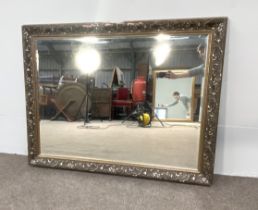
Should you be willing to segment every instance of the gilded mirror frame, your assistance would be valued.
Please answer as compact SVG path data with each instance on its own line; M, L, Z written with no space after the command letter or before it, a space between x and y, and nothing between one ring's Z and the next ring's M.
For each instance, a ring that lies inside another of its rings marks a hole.
M205 18L187 19L165 20L135 21L129 21L121 23L88 23L66 24L38 25L24 25L22 28L23 42L24 64L27 118L28 146L28 160L30 165L35 166L75 170L111 174L155 179L195 184L208 185L212 184L214 166L216 138L219 109L220 96L226 35L227 21L227 17L218 17L214 18ZM203 109L203 119L201 137L201 145L199 157L199 167L198 171L190 171L170 169L164 169L147 166L127 164L123 164L114 162L105 162L96 160L80 160L63 158L43 157L39 156L40 150L39 127L39 115L38 111L39 103L37 93L38 89L35 50L35 39L42 37L82 36L91 35L102 35L107 36L119 34L138 34L159 33L166 32L182 34L187 33L204 33L209 35L210 39L210 46L208 60L208 71L206 79L206 98Z

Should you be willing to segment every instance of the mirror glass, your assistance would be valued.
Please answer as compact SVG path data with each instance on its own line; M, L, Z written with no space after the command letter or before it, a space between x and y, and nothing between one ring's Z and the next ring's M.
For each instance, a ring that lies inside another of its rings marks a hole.
M147 166L159 168L169 168L194 171L198 170L199 151L201 147L200 135L202 131L203 106L205 94L205 81L207 69L207 57L209 46L209 34L194 34L161 34L77 37L40 37L35 40L35 54L38 73L38 85L40 128L40 156L90 160Z
M193 114L194 114L193 110L195 110L194 103L195 77L188 77L175 79L171 80L171 75L188 74L188 70L172 70L170 71L155 71L155 75L154 79L155 83L154 94L155 107L154 111L161 120L174 121L193 121ZM167 78L162 76L167 74Z

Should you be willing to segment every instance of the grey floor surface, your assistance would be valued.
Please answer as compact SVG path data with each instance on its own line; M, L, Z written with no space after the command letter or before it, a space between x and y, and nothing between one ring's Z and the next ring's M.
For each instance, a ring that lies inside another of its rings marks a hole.
M258 179L219 176L215 176L213 187L206 187L142 179L81 172L40 168L32 167L27 164L27 158L23 156L0 154L0 210L7 210L11 209L18 210L38 210L64 210L68 209L75 210L79 209L102 210L119 210L130 209L137 210L142 209L147 210L151 209L160 210L166 209L171 210L175 209L184 210L221 210L225 209L232 210L236 210L240 209L247 210L254 210L258 209Z

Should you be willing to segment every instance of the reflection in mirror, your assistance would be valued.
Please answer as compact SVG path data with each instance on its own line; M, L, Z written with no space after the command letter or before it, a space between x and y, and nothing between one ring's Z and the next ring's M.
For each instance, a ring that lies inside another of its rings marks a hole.
M40 126L40 144L41 156L66 157L77 159L89 159L148 166L160 168L168 168L183 169L194 171L198 169L203 100L205 95L205 81L208 45L208 34L190 34L178 35L160 34L158 35L148 35L92 37L62 37L40 38L36 39L38 77L39 81Z
M179 74L181 73L186 74L188 70L179 70L177 71L173 70L168 72L162 71L155 71L155 79L154 77L155 85L154 91L155 100L154 98L155 103L155 107L154 111L161 120L168 120L173 121L171 120L193 121L193 111L195 107L193 109L194 100L193 102L194 97L195 79L194 77L183 78L171 80L170 75L175 74ZM168 77L163 78L167 73Z

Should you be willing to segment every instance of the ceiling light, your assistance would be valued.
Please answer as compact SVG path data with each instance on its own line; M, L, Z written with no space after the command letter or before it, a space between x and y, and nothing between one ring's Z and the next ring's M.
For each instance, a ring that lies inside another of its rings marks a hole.
M162 43L164 44L160 44L155 47L153 53L155 60L156 67L157 66L159 66L164 63L168 56L171 50L170 46L168 45L170 44Z
M97 70L99 67L101 62L101 58L99 53L96 49L92 48L85 48L85 49L78 50L80 51L76 54L75 60L77 67L85 74L90 74Z

